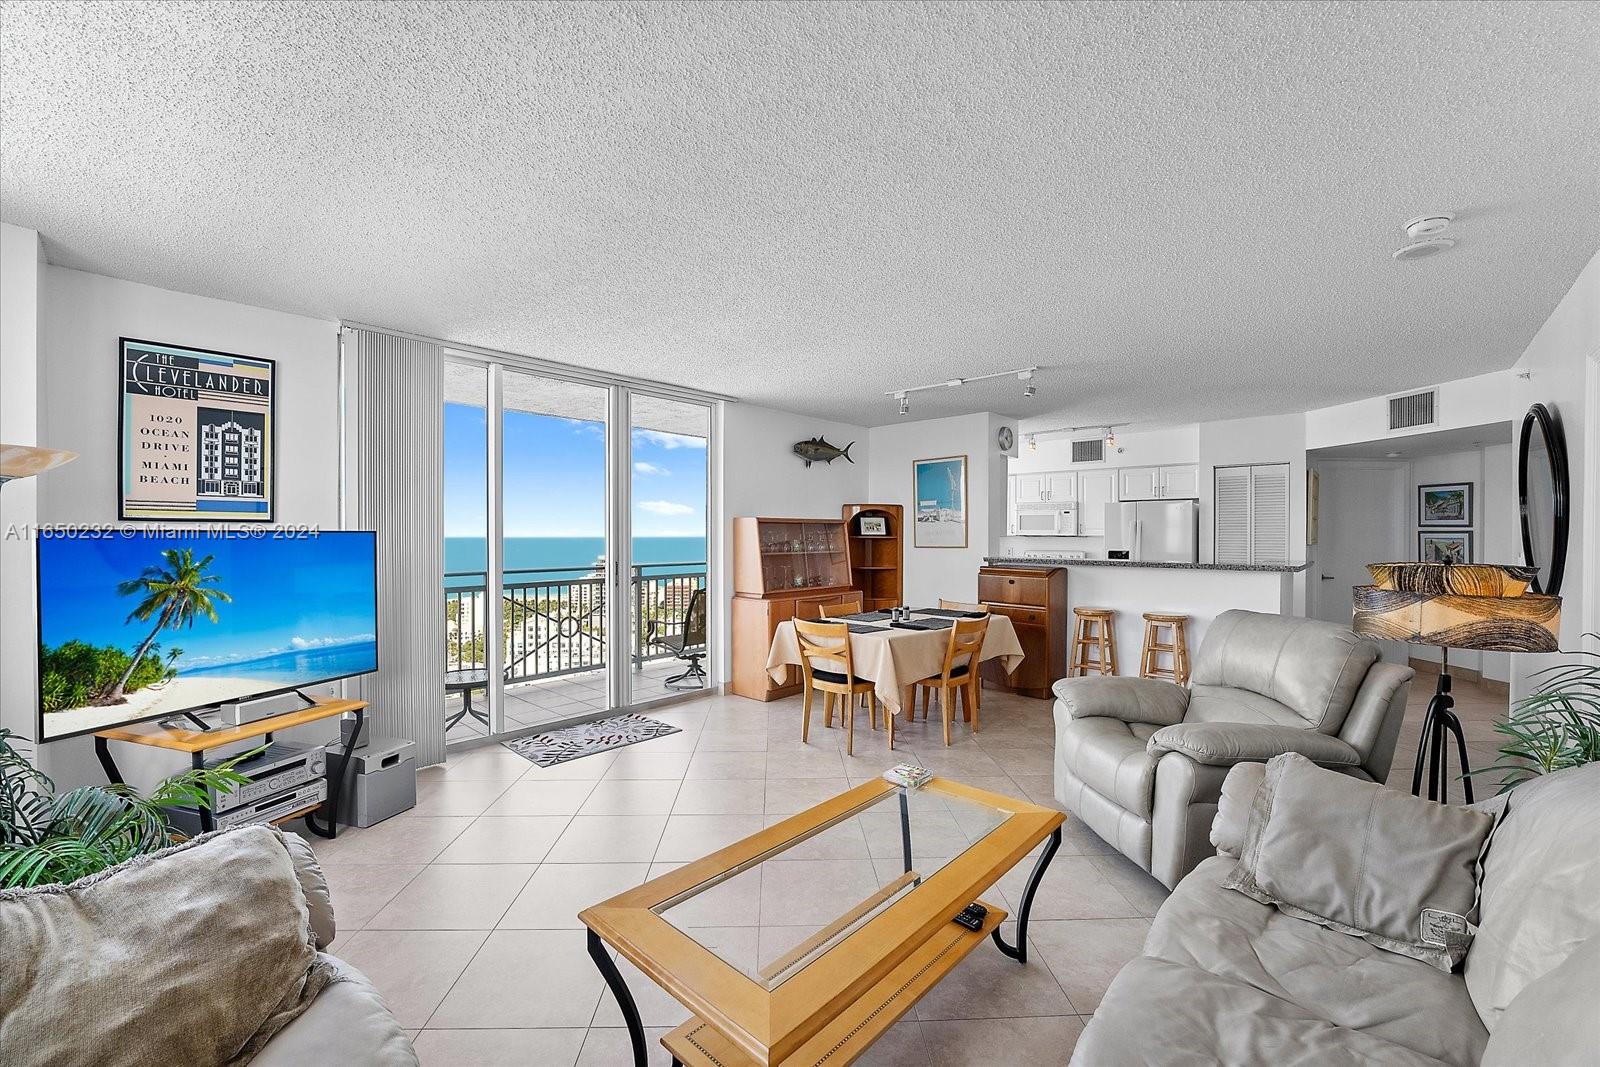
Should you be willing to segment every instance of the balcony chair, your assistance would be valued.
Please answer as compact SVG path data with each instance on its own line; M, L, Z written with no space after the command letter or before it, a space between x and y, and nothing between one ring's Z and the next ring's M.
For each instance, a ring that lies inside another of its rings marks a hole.
M663 684L666 688L681 691L704 689L708 679L702 662L707 655L706 616L706 589L697 587L692 593L682 619L676 623L663 624L658 621L651 621L646 637L646 645L658 645L671 651L676 658L688 664L686 670L665 680ZM666 627L676 628L676 633L663 632Z
M1409 667L1380 661L1377 645L1334 623L1230 609L1212 621L1193 663L1190 687L1151 678L1090 676L1056 681L1055 795L1061 805L1170 889L1211 853L1208 834L1229 767L1241 762L1263 762L1280 753L1295 751L1323 766L1381 784L1389 772L1413 674Z

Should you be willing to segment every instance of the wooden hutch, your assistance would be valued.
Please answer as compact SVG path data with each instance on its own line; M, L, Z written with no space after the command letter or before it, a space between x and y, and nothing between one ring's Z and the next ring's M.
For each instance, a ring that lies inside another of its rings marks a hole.
M841 511L847 526L852 587L863 593L865 610L872 611L903 605L903 506L896 504L845 504ZM885 532L881 534L864 533L862 529L881 525Z
M736 517L733 529L732 670L731 689L738 695L759 700L774 700L801 690L799 669L791 666L786 684L774 683L764 666L779 623L792 618L818 619L821 604L836 602L853 590L848 525L844 519L800 519Z
M1012 622L1025 656L1015 671L1007 675L997 658L984 662L981 675L985 684L1037 698L1049 698L1053 682L1067 676L1068 609L1066 567L986 566L979 570L979 598L992 614L1005 614Z

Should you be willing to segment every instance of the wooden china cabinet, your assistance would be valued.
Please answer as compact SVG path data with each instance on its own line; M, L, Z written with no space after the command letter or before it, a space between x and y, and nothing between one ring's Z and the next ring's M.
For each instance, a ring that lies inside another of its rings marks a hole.
M732 670L731 689L738 695L759 700L774 700L800 691L799 669L791 666L784 684L774 682L765 667L775 630L784 619L818 619L822 604L833 603L852 592L848 523L842 519L802 519L736 517L733 529Z

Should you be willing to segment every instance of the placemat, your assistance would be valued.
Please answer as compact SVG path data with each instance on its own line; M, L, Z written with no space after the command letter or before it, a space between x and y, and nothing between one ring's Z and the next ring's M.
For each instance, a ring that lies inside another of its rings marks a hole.
M975 619L985 617L987 613L979 611L946 609L938 608L915 608L913 613L949 618Z
M890 627L913 630L926 631L931 631L949 628L954 625L954 620L948 619L925 619L927 620L895 621L890 623Z
M886 621L891 618L890 613L885 611L873 611L835 617L860 622Z

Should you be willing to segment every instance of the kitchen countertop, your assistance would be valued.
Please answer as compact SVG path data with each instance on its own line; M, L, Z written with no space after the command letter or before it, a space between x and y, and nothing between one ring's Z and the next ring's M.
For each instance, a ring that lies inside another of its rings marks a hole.
M985 558L985 564L997 566L1031 566L1035 567L1080 566L1121 567L1215 571L1294 573L1305 570L1309 564L1305 562L1277 564L1245 564L1157 561L1141 561L1095 558L1080 559L999 556Z

